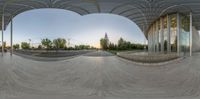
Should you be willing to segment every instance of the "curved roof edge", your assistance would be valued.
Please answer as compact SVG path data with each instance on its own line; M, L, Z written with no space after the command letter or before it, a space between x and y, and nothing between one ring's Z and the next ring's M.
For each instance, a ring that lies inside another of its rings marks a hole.
M0 0L0 22L2 22L2 15L4 11L5 21L5 27L3 28L6 28L10 21L12 17L14 17L19 14L26 11L34 9L47 8L55 8L68 10L76 12L80 14L80 15L84 15L94 13L110 13L120 15L128 18L137 24L143 32L147 35L146 33L151 24L160 17L169 13L174 13L176 12L189 14L191 11L193 14L193 26L195 26L199 31L200 29L200 0L108 0L57 0ZM0 31L2 28L2 24L0 24Z

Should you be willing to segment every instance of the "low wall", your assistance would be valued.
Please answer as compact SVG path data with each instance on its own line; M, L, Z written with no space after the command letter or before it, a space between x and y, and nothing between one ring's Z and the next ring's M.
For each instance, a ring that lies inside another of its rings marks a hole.
M179 58L177 54L175 53L170 53L166 54L160 53L150 53L152 54L141 52L137 53L129 52L121 52L116 54L118 55L118 56L126 59L138 62L147 63L157 63L164 62Z
M46 51L40 50L42 51L36 50L38 51L30 50L15 50L14 53L17 54L17 53L22 54L33 56L42 57L46 57L50 58L53 57L51 58L60 57L67 57L81 55L91 52L94 52L91 50L82 50L68 51Z

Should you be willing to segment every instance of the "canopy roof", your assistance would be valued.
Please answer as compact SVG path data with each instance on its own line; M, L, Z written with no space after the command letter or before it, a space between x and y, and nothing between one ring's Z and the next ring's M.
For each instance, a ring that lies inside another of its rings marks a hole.
M80 15L84 15L92 13L111 13L116 14L127 17L128 18L133 21L139 26L141 30L147 31L150 25L157 19L161 16L162 16L168 13L175 13L177 12L190 14L188 13L193 12L193 24L199 31L200 27L200 24L198 24L200 21L200 0L0 0L0 22L2 21L2 14L4 11L5 19L5 27L7 26L11 19L13 17L25 11L42 8L56 8L70 10L79 13ZM0 23L0 29L2 27Z

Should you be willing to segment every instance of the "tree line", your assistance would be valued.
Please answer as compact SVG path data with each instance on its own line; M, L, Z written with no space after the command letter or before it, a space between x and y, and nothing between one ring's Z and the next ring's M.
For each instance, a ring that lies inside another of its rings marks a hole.
M39 49L54 50L76 50L91 49L97 49L88 45L75 45L75 47L71 47L67 46L69 47L66 46L67 42L66 39L62 38L58 38L53 40L51 40L47 38L44 39L41 40L41 45L37 45L39 46L36 48L33 47L31 48L31 44L27 42L21 42L21 48L23 49ZM14 49L19 49L20 47L20 45L18 44L16 44L14 45L13 46Z
M132 43L128 41L127 41L122 38L119 39L117 44L116 44L109 42L108 38L103 38L101 39L100 40L100 44L102 49L105 50L143 50L145 46L146 45Z

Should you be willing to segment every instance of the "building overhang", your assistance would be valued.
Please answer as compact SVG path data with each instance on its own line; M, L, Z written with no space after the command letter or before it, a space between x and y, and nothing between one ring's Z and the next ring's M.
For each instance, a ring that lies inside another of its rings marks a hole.
M144 33L147 38L147 33L148 29L152 23L160 17L169 13L187 13L185 14L192 12L193 14L193 26L195 26L197 30L200 30L200 0L0 0L0 22L2 22L2 15L4 11L5 21L5 28L9 23L12 18L21 13L30 10L34 9L47 8L53 8L64 9L76 12L80 14L81 15L85 15L93 13L110 13L120 15L128 18L137 24ZM1 25L3 24L0 24L0 31L2 27Z

